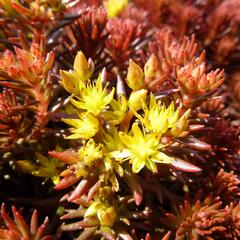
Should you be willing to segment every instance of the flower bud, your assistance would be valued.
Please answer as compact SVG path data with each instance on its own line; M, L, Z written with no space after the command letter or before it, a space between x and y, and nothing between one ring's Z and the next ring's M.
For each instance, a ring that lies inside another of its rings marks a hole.
M36 165L35 165L29 161L27 160L19 160L21 161L17 161L17 165L21 170L22 172L26 173L30 173L36 171L37 169Z
M74 65L73 67L74 71L82 81L86 81L90 78L94 71L94 64L90 58L87 62L87 60L82 52L78 52L75 58Z
M135 110L133 111L137 111L141 109L142 107L142 101L145 101L146 99L147 94L147 90L143 89L139 90L135 92L132 92L129 98L128 102L130 109Z
M106 209L99 210L98 215L98 217L100 221L101 225L106 226L112 226L114 223L116 219L117 215L115 210L114 207L110 207Z
M128 86L132 89L134 90L138 90L142 88L144 85L144 76L143 71L140 66L136 64L133 60L130 60L129 66L128 69L127 77L126 81Z
M75 96L79 95L80 91L84 86L84 84L81 79L79 79L78 75L73 72L69 71L69 72L64 70L60 70L60 76L62 81L61 82L62 86L66 89L65 90L72 94L77 95Z
M153 53L146 63L144 67L144 73L147 78L150 78L155 77L156 74L159 69L159 65L158 60L154 54Z

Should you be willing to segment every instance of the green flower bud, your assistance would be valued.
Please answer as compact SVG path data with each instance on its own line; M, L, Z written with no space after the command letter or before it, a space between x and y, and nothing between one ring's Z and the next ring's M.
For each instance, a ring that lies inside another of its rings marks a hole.
M65 89L66 90L72 94L76 95L77 96L79 95L80 91L84 86L84 84L82 80L78 77L78 75L73 72L69 71L60 70L61 82L62 85Z
M117 215L115 210L114 207L110 207L106 209L99 210L98 215L98 217L100 221L101 225L106 226L112 226L114 223L116 219Z
M94 64L90 58L87 62L87 60L82 52L78 52L75 58L74 65L73 67L74 71L82 81L86 81L90 78L94 71Z
M144 67L144 73L147 78L150 78L155 77L156 74L159 69L159 65L158 60L154 54L153 53L146 63Z
M144 75L143 71L140 66L139 66L132 60L131 59L129 65L128 70L127 77L126 81L128 86L135 91L141 89L144 85Z

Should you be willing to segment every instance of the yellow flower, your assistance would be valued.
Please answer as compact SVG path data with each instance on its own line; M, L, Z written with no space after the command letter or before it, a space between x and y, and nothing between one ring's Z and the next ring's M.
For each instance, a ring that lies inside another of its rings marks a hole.
M159 151L160 149L164 147L160 142L158 137L155 134L142 132L137 123L134 123L130 134L128 134L121 132L119 136L121 141L124 146L121 150L111 152L111 156L115 158L124 160L129 160L132 165L132 169L134 173L138 173L145 165L150 170L155 173L157 172L157 167L156 163L167 163L167 164L171 163L174 159Z
M90 59L88 62L84 55L81 51L79 51L76 56L74 61L73 72L71 69L70 71L60 70L61 82L61 83L66 90L76 96L78 96L83 88L85 88L86 82L91 76L94 70L94 65L92 61Z
M60 169L64 167L64 163L54 158L49 157L49 158L46 157L39 153L36 153L37 160L37 164L29 160L22 160L17 162L17 164L21 169L22 171L26 173L30 173L35 176L39 177L43 177L45 178L44 182L46 182L50 177L54 184L57 184L60 180L60 175L59 177Z
M90 139L85 146L81 147L79 150L80 159L84 159L83 160L85 164L85 165L90 166L94 164L97 161L103 157L102 146L101 144L97 145L96 144L93 139Z
M77 108L82 109L87 111L87 113L91 113L96 116L102 111L105 109L108 104L112 101L114 93L114 87L112 90L108 95L106 88L107 87L103 88L102 86L101 77L99 77L96 83L88 83L86 87L82 89L80 95L76 97L78 99L76 100L72 98L71 99L72 104L76 106Z
M81 177L85 178L91 174L93 170L99 170L98 168L102 165L101 162L101 161L103 157L102 146L101 144L97 145L92 138L88 142L79 149L78 154L77 162L73 165L75 170L75 173L77 177Z
M139 114L136 111L135 114L137 117L148 130L160 135L164 133L169 129L174 127L176 125L178 118L179 114L179 110L178 108L175 112L174 110L174 106L173 102L172 102L167 109L164 105L160 105L156 100L153 94L150 95L150 101L149 106L148 108L146 104L143 100L142 103L144 113L144 117L143 117Z
M116 176L116 172L121 178L123 176L124 172L124 171L121 165L120 166L121 162L113 158L111 154L109 154L113 151L115 151L121 147L123 147L123 145L120 140L117 128L113 125L106 130L108 130L107 134L102 128L98 135L101 139L102 145L102 150L103 154L102 163L99 167L101 173L105 173L100 175L99 178L102 182L106 183L110 183L112 187L112 190L116 192L119 190L119 185L118 180Z
M110 124L117 125L121 123L125 117L127 109L127 101L125 97L126 96L121 95L117 102L114 98L110 103L110 110L108 111L102 112L104 113L100 116L102 117L106 120L108 120Z
M123 147L123 145L120 140L118 129L114 126L110 126L107 133L104 131L102 131L100 132L103 144L103 150L106 155L107 155L107 153L118 150L119 148Z
M109 186L104 186L99 189L98 193L95 197L95 198L88 207L84 215L84 218L97 218L102 226L112 226L114 223L117 217L114 201L113 195L114 193Z
M91 172L89 170L89 166L88 168L85 164L84 166L84 162L80 161L74 165L75 173L77 178L83 177L81 178L87 178L90 174Z
M73 134L67 137L67 139L78 139L80 138L85 139L89 139L95 135L99 130L99 123L97 118L91 114L81 113L79 114L78 115L79 119L62 119L64 122L74 127L70 130Z
M104 203L99 200L96 200L90 205L85 213L84 218L97 217L99 221L102 226L112 226L114 223L117 217L116 211L113 206L109 206L109 204L108 203Z

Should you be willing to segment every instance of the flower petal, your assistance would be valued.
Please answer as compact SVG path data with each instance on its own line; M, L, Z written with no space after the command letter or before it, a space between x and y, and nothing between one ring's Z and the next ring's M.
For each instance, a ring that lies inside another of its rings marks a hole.
M160 153L157 153L156 157L155 157L151 160L158 163L163 163L168 164L172 163L175 159L176 158L170 157L164 153L162 152L158 152Z
M157 166L155 162L149 159L147 159L146 162L146 167L151 171L154 173L157 173L158 171Z
M145 165L145 160L142 158L134 158L133 161L132 166L132 170L134 173L138 173Z

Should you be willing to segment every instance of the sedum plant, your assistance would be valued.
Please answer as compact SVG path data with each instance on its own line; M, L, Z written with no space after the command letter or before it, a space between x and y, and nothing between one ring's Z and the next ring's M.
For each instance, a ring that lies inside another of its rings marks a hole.
M83 220L77 223L83 226L85 221L89 222L86 228L91 227L98 227L102 235L108 234L113 237L118 237L121 233L114 229L116 224L122 221L126 224L126 218L121 211L121 202L118 193L121 197L121 185L124 181L129 187L137 206L141 205L144 200L144 193L140 184L137 174L152 174L157 177L161 177L161 167L165 165L170 169L175 169L187 172L201 172L200 168L172 153L168 153L168 149L178 144L177 140L186 141L189 136L189 118L191 113L190 109L184 108L181 96L178 108L174 107L174 102L162 103L149 88L147 77L153 68L159 68L158 64L152 61L153 55L147 62L143 69L130 59L129 67L126 76L125 84L119 75L117 78L116 87L110 87L104 69L95 81L88 79L92 74L92 61L85 58L81 51L75 58L73 71L68 72L62 71L62 83L66 90L73 94L70 98L70 102L75 107L71 110L74 118L64 118L63 121L71 126L70 130L72 134L66 137L70 139L77 139L79 143L79 149L60 152L52 151L50 155L58 158L70 166L60 174L64 178L56 185L55 189L59 190L67 188L78 182L77 187L63 198L68 201L85 206L81 208ZM76 223L63 226L64 230L76 230ZM208 145L198 141L199 144L208 149ZM129 92L125 91L128 86Z
M236 240L240 238L240 183L239 172L240 168L239 59L239 35L240 23L238 14L239 4L237 0L182 1L156 0L147 1L139 0L72 0L30 1L0 0L0 185L2 206L0 216L0 239L23 240L70 239L85 240ZM8 213L11 208L13 217Z
M11 240L16 239L24 239L31 240L29 239L42 240L51 240L52 236L48 235L48 236L43 233L45 232L48 222L48 218L45 218L44 222L39 226L38 225L38 215L36 210L33 212L30 223L30 226L26 223L24 219L20 213L15 207L12 207L12 211L13 213L14 219L11 219L7 213L5 208L5 204L3 203L1 207L1 215L3 219L6 226L6 228L1 229L0 234L1 239L6 239Z

